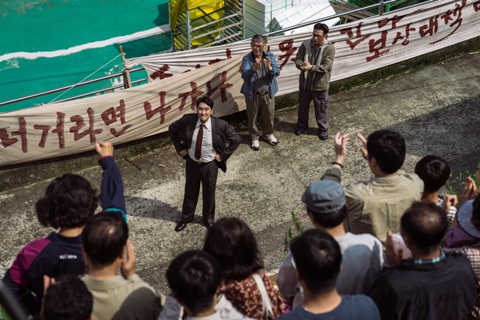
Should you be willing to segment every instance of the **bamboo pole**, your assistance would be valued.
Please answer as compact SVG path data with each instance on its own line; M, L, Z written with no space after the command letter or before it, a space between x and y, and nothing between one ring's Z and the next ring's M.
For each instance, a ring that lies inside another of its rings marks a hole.
M132 83L130 77L130 69L126 66L126 62L125 57L123 50L123 47L120 45L119 47L122 59L123 67L124 65L123 76L124 89L130 88L132 87Z

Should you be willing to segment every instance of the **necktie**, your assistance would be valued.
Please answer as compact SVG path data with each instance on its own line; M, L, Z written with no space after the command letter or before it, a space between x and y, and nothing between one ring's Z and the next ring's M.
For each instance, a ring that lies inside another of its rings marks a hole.
M195 150L195 157L198 161L200 159L201 155L202 144L203 136L203 129L204 125L202 124L201 124L197 134Z

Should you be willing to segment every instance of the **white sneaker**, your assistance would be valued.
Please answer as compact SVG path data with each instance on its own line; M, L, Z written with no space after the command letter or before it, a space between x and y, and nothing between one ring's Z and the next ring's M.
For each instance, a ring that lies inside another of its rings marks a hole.
M253 140L252 141L251 147L254 151L258 151L260 148L259 140L257 139Z
M270 145L274 146L278 145L279 142L273 134L268 135L270 136L263 136L263 139L267 141Z

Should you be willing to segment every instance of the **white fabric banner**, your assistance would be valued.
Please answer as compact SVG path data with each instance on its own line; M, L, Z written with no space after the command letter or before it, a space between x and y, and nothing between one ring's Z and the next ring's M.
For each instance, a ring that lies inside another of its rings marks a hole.
M147 84L121 91L90 98L42 106L0 114L0 166L10 165L90 151L96 141L107 140L115 144L124 143L167 131L169 124L187 113L195 112L195 99L206 93L215 100L214 114L222 117L245 109L244 97L239 93L242 82L240 71L242 57L250 51L250 39L241 42L222 46L156 55L129 60L131 64L142 63L153 81ZM365 20L332 27L328 38L335 45L336 54L332 75L332 81L343 79L418 56L479 36L480 32L480 1L454 1L441 0ZM300 44L312 35L308 33L273 37L269 39L269 50L273 52L281 69L279 80L279 95L297 91L299 71L295 68L293 60Z

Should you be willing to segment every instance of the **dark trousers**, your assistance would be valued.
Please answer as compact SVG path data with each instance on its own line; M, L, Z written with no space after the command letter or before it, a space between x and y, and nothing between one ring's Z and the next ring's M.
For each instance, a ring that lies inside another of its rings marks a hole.
M314 91L307 89L303 89L300 85L299 94L299 104L298 113L297 128L303 130L308 127L309 119L309 106L312 99L314 107L316 120L318 127L320 131L328 131L329 127L328 122L328 115L327 111L329 104L330 99L328 94L328 90L320 91Z
M198 200L200 188L200 182L202 186L203 209L202 214L204 222L213 222L215 213L215 195L218 172L218 167L215 161L212 161L208 163L201 164L194 161L189 157L187 155L186 166L186 175L185 192L182 213L182 221L188 223L193 221L196 207Z

